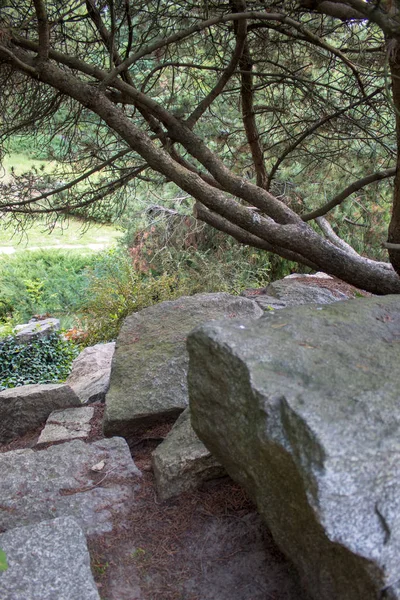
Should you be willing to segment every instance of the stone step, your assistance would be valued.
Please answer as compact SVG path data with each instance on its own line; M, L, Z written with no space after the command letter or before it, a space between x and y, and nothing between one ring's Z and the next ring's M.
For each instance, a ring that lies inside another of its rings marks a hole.
M0 600L101 600L90 568L90 559L84 533L76 520L71 517L61 517L25 527L18 527L0 535L0 547L5 551L8 565L7 571L0 572Z
M30 384L0 391L0 444L7 443L20 436L35 429L44 423L48 417L54 410L82 405L79 398L68 384Z
M40 445L51 442L64 442L79 438L84 440L89 436L91 429L90 422L94 414L94 407L81 407L55 411L50 414L42 431L36 445Z
M56 517L73 516L87 535L107 532L112 530L114 518L122 521L134 498L140 479L141 474L134 464L127 443L121 438L110 438L87 444L80 440L75 440L36 451L29 449L10 451L0 455L0 530L33 524Z

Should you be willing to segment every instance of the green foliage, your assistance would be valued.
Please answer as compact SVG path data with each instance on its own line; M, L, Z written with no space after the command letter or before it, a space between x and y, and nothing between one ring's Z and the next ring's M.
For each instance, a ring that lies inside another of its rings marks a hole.
M71 342L60 337L57 333L53 333L49 337L37 339L27 343L22 343L12 336L6 338L0 341L0 390L7 388L36 383L60 382L65 380L69 374L72 362L79 353L78 347Z
M132 261L127 253L121 250L111 250L101 254L89 273L89 286L87 290L86 302L83 309L87 322L87 336L84 344L89 345L99 342L114 339L117 335L123 320L129 314L158 302L175 298L184 293L177 276L166 273L156 277L141 273L133 268Z
M175 223L159 221L158 226L151 226L132 235L134 239L130 249L111 250L100 255L95 265L90 269L87 299L82 311L86 317L87 337L84 341L87 345L116 338L125 316L156 303L195 293L222 291L236 294L248 287L261 287L269 282L269 264L267 253L240 245L210 227L196 223L193 218L175 214Z
M34 134L30 135L15 135L10 137L7 144L7 153L25 154L37 160L45 160L49 158L56 158L60 156L62 152L62 136L60 135L50 136L43 133L40 137Z
M192 217L173 211L153 215L144 227L139 229L131 228L126 235L125 241L129 246L134 266L137 270L151 273L154 277L166 272L178 274L181 284L192 293L203 292L224 291L235 294L239 293L246 288L266 286L270 279L270 259L266 252L238 244L235 240L207 225L198 222Z
M56 316L65 316L79 311L88 282L85 269L93 263L95 259L93 255L80 255L73 252L40 250L42 251L28 252L0 258L0 320L6 322L8 317L12 316L14 324L17 319L21 322L28 320L35 314L51 313Z
M6 554L0 547L0 573L1 571L5 571L8 569L8 565L6 555Z

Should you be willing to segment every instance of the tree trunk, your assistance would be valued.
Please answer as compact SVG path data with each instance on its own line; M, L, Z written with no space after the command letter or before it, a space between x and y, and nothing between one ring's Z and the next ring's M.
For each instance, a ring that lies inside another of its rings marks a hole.
M392 81L393 107L395 111L396 123L397 159L397 169L395 178L392 214L388 232L388 242L398 244L400 244L400 150L400 41L391 38L387 43ZM389 255L391 263L396 272L400 275L400 250L394 249L389 249Z

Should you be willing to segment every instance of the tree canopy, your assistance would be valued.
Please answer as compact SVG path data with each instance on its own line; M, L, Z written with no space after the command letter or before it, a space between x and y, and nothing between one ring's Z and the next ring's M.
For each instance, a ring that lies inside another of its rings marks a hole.
M5 150L10 137L34 133L50 150L58 139L57 160L63 173L50 186L45 174L33 173L1 185L0 213L22 219L34 215L85 210L113 201L123 210L127 199L139 184L172 182L189 197L196 217L242 242L331 274L374 293L400 293L400 186L396 175L400 141L400 19L396 0L311 0L289 1L271 0L190 1L172 0L70 0L65 4L57 0L0 0L0 146ZM387 243L391 265L361 255L337 235L332 210L349 196L381 181L394 204ZM300 192L293 190L292 180L301 181Z

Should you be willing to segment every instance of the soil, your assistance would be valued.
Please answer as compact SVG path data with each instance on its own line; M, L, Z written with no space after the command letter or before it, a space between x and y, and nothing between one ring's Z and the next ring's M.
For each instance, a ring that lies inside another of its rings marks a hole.
M197 491L183 494L176 499L160 502L157 498L151 464L151 453L167 434L172 425L163 424L146 431L130 445L135 464L143 472L139 491L132 500L128 516L121 522L115 522L113 532L99 536L91 536L88 540L92 570L102 600L307 600L293 568L275 545L270 533L259 517L254 506L242 488L227 477L207 484ZM23 448L34 448L43 427L0 447L0 452ZM89 442L102 438L103 403L94 403L95 410Z

